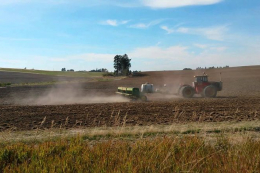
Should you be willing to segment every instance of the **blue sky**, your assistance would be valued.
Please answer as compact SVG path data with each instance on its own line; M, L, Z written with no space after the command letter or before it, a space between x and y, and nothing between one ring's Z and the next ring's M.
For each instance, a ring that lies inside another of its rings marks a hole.
M89 70L97 68L106 68L111 71L113 70L113 57L118 54L127 54L132 60L132 70L150 71L155 70L179 70L187 67L192 68L210 66L233 66L260 65L260 0L181 0L78 0L0 0L0 67L27 68L50 70L59 70L64 67L77 70Z

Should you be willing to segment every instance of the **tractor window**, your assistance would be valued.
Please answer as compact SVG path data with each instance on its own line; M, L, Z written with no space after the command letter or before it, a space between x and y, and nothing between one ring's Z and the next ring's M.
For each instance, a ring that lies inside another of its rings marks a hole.
M208 80L206 76L203 77L203 82L207 82Z
M202 82L203 80L204 79L200 76L199 76L197 77L196 78L196 82Z
M195 82L208 82L208 80L207 76L198 76L195 78Z

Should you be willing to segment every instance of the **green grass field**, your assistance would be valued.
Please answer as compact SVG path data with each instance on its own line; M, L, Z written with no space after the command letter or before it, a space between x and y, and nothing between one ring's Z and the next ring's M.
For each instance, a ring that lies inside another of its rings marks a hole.
M49 71L39 70L25 69L21 69L5 68L0 68L0 71L14 72L25 73L40 74L44 75L57 76L76 77L103 77L101 76L105 73L101 72L70 72L54 71Z

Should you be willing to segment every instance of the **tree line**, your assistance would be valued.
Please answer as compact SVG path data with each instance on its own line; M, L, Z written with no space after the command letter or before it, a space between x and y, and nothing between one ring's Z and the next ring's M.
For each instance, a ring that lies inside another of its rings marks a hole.
M127 54L123 54L125 55L116 55L114 58L114 75L117 76L126 76L131 74L132 73L130 69L131 67L131 58L130 60ZM98 69L90 70L90 72L104 72L108 73L108 70L105 68L100 68L102 69ZM61 71L65 72L66 71L75 71L72 69L66 70L66 68L62 68ZM113 71L111 74L113 75Z

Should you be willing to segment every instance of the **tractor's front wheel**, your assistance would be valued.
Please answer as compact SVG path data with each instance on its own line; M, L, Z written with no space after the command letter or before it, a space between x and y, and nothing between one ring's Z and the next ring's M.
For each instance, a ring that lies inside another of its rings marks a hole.
M215 86L211 85L210 85L206 87L205 87L202 93L202 96L208 98L212 98L216 97L217 93L217 90Z
M181 96L185 98L189 98L193 97L193 96L195 93L195 91L193 87L189 86L183 86L180 90L180 92Z

